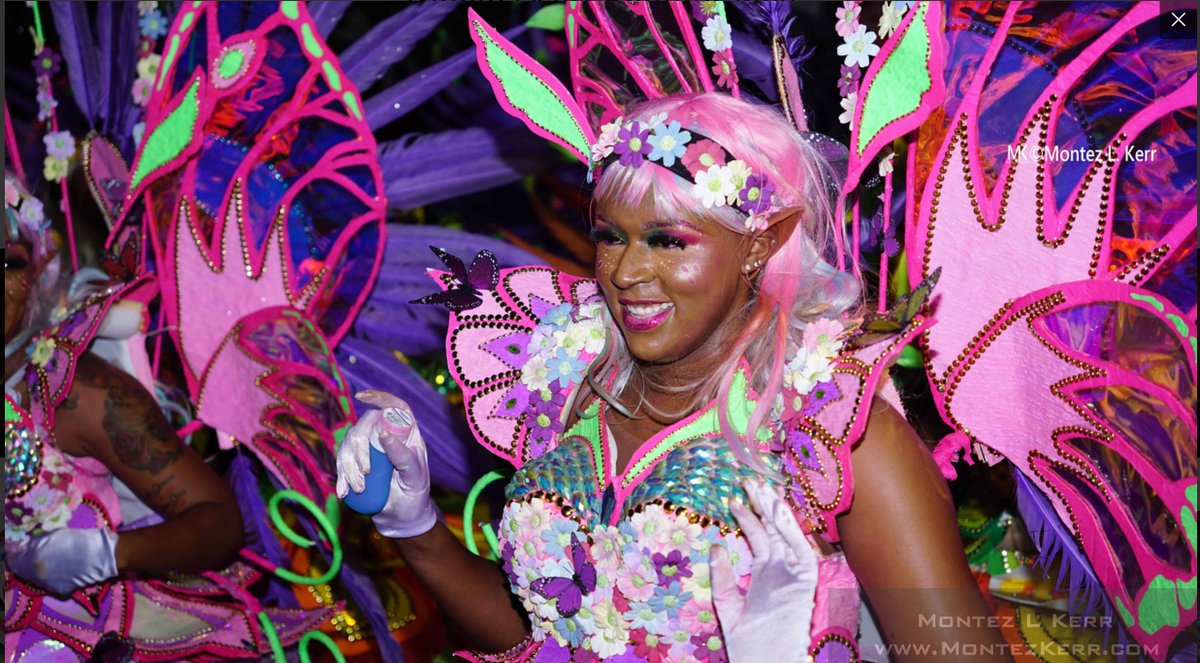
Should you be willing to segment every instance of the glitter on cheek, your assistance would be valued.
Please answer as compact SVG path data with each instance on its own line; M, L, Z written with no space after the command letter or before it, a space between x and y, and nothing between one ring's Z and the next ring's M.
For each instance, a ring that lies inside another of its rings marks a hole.
M701 271L698 264L690 262L682 265L678 268L677 272L681 280L689 285L693 285L699 280Z

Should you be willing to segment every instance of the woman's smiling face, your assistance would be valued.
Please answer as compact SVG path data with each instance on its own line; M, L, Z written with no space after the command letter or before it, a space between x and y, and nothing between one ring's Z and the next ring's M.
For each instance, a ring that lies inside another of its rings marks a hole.
M704 347L704 358L733 339L729 332L718 334L724 323L742 311L750 296L750 286L740 275L746 256L745 236L734 233L715 220L664 218L655 214L653 196L647 196L636 208L616 203L600 204L591 236L597 245L596 274L609 308L621 330L632 358L644 363L665 364L686 359Z

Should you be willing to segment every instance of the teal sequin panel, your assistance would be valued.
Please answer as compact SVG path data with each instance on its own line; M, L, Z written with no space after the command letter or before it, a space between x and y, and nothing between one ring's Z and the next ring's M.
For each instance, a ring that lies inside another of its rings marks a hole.
M741 485L746 479L761 477L758 472L742 463L733 453L723 439L700 437L683 444L669 452L633 490L625 505L626 512L631 513L641 506L657 502L663 502L736 528L736 522L729 509L730 500L736 500L747 505L747 499ZM773 457L767 460L769 468L776 464ZM762 477L765 482L774 483L767 477Z
M558 446L524 465L515 474L506 489L506 498L510 501L518 501L537 491L543 491L563 498L564 504L572 506L582 520L590 526L600 525L601 499L596 493L595 471L588 443L581 438L574 437L561 442Z

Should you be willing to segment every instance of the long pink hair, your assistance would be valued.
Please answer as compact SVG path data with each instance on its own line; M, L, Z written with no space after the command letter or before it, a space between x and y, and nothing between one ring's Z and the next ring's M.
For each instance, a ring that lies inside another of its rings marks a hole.
M853 276L832 267L841 226L832 218L837 187L830 166L779 112L720 93L679 95L648 101L630 111L625 118L646 121L660 113L714 140L753 171L768 178L786 209L771 218L782 219L799 210L802 220L758 273L746 310L728 320L743 324L725 362L697 383L677 386L675 390L695 394L687 410L671 415L681 419L716 398L722 429L736 455L759 471L766 472L755 437L781 390L783 370L790 347L798 346L804 327L814 319L857 315L862 286ZM633 207L652 195L656 213L666 218L713 218L731 231L746 236L745 215L732 206L708 209L691 193L692 185L661 166L647 164L635 169L614 162L601 172L594 195L598 205L620 202ZM614 395L622 393L632 374L635 364L609 311L609 346L594 365L577 403L584 403L593 392L621 410ZM727 403L737 364L744 357L751 366L751 386L760 394L744 436L730 425Z

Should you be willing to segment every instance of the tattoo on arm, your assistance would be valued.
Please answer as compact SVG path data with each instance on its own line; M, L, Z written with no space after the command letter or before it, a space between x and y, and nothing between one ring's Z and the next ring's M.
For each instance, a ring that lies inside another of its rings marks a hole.
M155 483L147 494L147 503L159 513L173 513L186 492L182 487L173 491L166 488L174 481L175 477L173 473Z
M100 425L119 461L130 468L158 475L182 456L183 447L176 442L174 432L155 402L134 379L96 360L87 357L77 366L76 379L104 393L104 415Z

